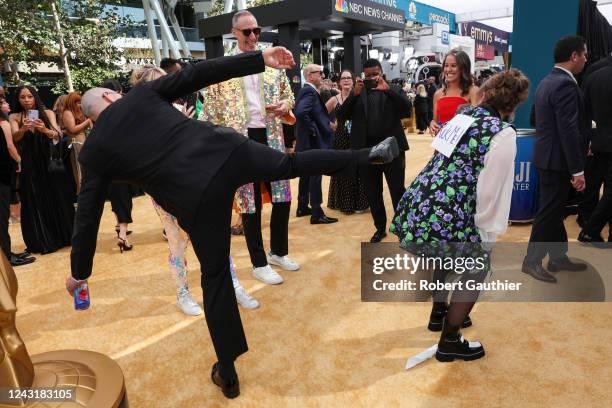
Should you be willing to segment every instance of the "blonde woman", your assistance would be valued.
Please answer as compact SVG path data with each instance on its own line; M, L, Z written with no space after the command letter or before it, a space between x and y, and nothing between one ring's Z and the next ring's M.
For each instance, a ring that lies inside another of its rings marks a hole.
M417 92L414 100L414 104L416 117L416 123L418 131L418 134L423 134L428 126L428 95L424 85L420 83L417 88Z
M202 309L192 297L189 292L187 280L187 265L185 254L189 240L188 234L183 230L179 226L175 216L168 213L152 199L153 205L163 225L168 242L170 252L169 259L169 263L170 271L175 283L177 294L177 305L185 314L196 316L202 314ZM235 273L235 266L230 256L230 269L231 273L237 300L239 304L248 309L254 309L259 307L257 300L251 297L241 285ZM146 65L133 72L131 80L132 85L137 86L141 83L152 81L166 74L162 69L152 65ZM183 106L174 104L176 107L189 117L189 111Z

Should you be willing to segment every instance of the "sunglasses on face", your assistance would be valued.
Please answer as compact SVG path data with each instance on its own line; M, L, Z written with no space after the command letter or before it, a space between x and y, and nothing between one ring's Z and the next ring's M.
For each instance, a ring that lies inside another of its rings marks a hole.
M342 77L339 79L344 80L352 80L352 77Z
M261 33L261 29L260 27L256 27L252 29L237 29L236 27L236 30L242 33L245 37L249 37L251 34L252 32L255 36L259 36Z
M310 74L323 74L323 71L321 70L317 70L319 71L311 71Z

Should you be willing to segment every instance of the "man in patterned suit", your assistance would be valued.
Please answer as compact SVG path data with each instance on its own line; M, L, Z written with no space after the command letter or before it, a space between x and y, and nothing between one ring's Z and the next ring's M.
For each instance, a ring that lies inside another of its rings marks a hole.
M231 127L246 137L280 151L285 150L281 117L290 112L294 103L294 98L286 73L281 70L267 69L262 73L234 79L203 89L205 100L201 119L223 126ZM267 284L279 284L283 282L283 278L271 268L270 264L278 266L285 270L295 271L299 269L299 265L288 257L288 228L291 200L290 185L288 179L264 184L273 205L270 223L270 252L266 255L263 244L261 225L261 183L248 184L239 188L236 194L236 201L242 215L245 236L253 268L254 277ZM237 11L232 20L232 33L237 40L237 49L229 54L237 54L256 50L261 29L253 15L247 10Z

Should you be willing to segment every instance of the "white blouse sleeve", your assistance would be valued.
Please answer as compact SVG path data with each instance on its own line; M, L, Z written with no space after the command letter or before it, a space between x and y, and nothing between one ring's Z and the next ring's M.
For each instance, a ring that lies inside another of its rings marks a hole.
M477 191L475 223L478 228L483 242L495 242L497 236L506 233L509 216L514 180L514 165L516 150L516 131L509 126L492 137L489 149L485 156L484 166L479 175L477 183Z

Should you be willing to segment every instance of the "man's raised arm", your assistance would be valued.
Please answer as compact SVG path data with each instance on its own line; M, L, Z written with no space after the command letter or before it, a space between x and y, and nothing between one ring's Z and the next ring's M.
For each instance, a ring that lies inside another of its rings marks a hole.
M210 85L228 80L232 78L245 76L263 72L266 66L279 69L288 69L295 65L292 54L283 47L275 47L259 51L243 53L235 56L221 57L203 61L186 67L174 74L165 76L147 84L164 99L172 101Z

